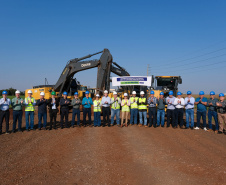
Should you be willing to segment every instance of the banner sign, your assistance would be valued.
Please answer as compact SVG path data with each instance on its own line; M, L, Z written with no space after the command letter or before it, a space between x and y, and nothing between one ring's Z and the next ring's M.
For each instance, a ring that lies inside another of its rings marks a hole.
M135 85L144 86L151 86L152 78L151 76L123 76L121 77L112 77L112 86L137 86Z

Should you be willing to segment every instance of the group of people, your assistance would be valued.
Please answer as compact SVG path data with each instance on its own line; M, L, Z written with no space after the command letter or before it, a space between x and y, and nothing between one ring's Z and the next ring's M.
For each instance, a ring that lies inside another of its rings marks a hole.
M91 108L93 105L94 119L94 127L101 127L101 111L103 115L103 126L113 126L116 116L116 125L128 127L128 119L130 119L130 125L136 125L150 127L164 127L165 123L165 108L167 113L167 122L166 126L176 128L184 128L183 118L184 110L185 108L186 118L186 124L185 129L200 129L200 120L202 117L203 125L203 129L206 131L213 131L212 118L214 118L215 124L215 133L222 133L226 127L226 103L223 92L219 94L219 100L215 96L215 92L211 91L209 99L205 98L203 90L199 92L199 97L195 99L192 95L191 91L187 91L187 97L184 99L181 92L177 92L177 97L173 97L173 91L170 91L166 99L163 92L160 93L159 97L155 97L155 92L151 90L150 95L147 99L143 90L140 93L140 97L136 97L136 91L133 91L131 98L126 92L122 100L114 90L112 99L108 95L108 91L104 90L104 95L100 100L100 95L97 93L94 101L89 95L89 91L85 91L85 96L81 102L76 91L74 94L74 98L70 101L67 96L67 92L64 92L61 99L56 98L56 91L51 93L52 96L50 100L45 99L45 92L40 92L40 98L36 101L32 96L32 91L28 90L28 96L23 100L20 96L20 90L15 92L16 97L11 100L7 97L7 91L3 91L2 94L3 98L0 99L0 134L2 134L2 125L4 118L6 123L6 134L9 134L9 107L12 106L13 112L13 125L12 132L16 132L16 125L18 121L18 132L22 131L21 125L22 125L23 106L25 106L26 131L34 130L34 119L35 105L38 105L38 130L47 129L47 107L49 108L50 124L49 129L57 129L56 124L57 115L59 111L58 107L60 106L61 125L61 129L70 127L68 122L69 106L73 106L71 127L80 126L80 106L83 105L83 126L91 125ZM194 126L194 106L197 105L197 123L195 128ZM209 107L208 112L208 123L209 129L207 129L206 119L207 107ZM147 120L147 111L149 115L149 126ZM75 124L75 118L77 115L77 124ZM88 113L88 124L86 119ZM121 124L120 121L120 111L121 113ZM111 121L109 118L111 112ZM138 122L138 114L139 116L139 125Z

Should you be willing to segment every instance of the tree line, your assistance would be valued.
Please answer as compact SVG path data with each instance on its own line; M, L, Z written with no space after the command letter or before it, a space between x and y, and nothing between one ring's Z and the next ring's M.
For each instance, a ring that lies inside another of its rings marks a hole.
M7 91L9 96L11 96L15 95L15 91L18 89L15 89L11 87L11 88L6 89L0 90L0 96L4 90L6 90ZM20 93L21 95L25 95L25 92L21 91Z

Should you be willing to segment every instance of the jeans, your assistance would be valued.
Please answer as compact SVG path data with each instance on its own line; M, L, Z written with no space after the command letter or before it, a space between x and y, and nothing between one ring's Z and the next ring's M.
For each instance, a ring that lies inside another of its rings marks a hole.
M200 127L200 120L202 116L203 123L203 127L206 127L206 111L200 112L201 111L197 111L197 127Z
M194 109L186 109L186 128L188 128L190 124L189 123L189 117L191 121L191 126L193 129L194 125Z
M180 128L181 127L183 126L183 117L184 109L182 108L176 108L175 111L175 126L177 127L179 123Z
M144 112L140 111L139 110L139 114L140 124L143 124L143 122L142 115L144 118L144 125L146 126L147 124L147 111L142 111Z
M101 112L94 112L94 126L99 126L97 127L101 126Z
M161 118L161 126L163 127L164 126L165 116L165 110L162 110L158 109L157 114L157 126L159 126L160 124L160 120Z
M9 110L5 111L0 111L0 133L2 133L2 124L5 117L6 127L6 132L8 132L9 126L9 118L10 114Z
M167 109L167 127L171 126L170 125L170 122L173 128L175 125L175 109Z
M91 125L91 108L84 108L83 111L83 124L86 125L86 115L88 114L89 121L89 125Z
M115 124L114 123L114 118L116 114L116 122L118 126L120 123L120 109L111 109L111 125Z
M150 128L152 125L156 126L156 107L149 107L149 124Z
M138 124L137 123L138 109L134 108L136 109L131 109L131 111L130 115L131 113L130 118L130 124L132 125L134 121L134 124Z
M18 120L18 130L21 131L22 121L22 119L23 111L13 111L13 129L11 130L15 131L16 127L16 124Z
M75 124L75 118L77 114L77 125L80 125L80 109L79 108L77 109L73 109L72 116L72 121L71 125L74 126Z
M33 130L34 124L34 111L25 111L26 125L26 130L31 129ZM30 119L30 125L29 122L29 117Z
M214 119L216 128L215 129L215 130L219 130L219 126L218 122L217 113L218 112L209 110L208 113L208 121L209 129L212 129L212 116Z
M43 126L45 128L46 128L47 118L47 113L45 112L43 113L38 113L38 121L39 119L38 124L38 128L42 128L42 120L43 118L43 123L44 121Z

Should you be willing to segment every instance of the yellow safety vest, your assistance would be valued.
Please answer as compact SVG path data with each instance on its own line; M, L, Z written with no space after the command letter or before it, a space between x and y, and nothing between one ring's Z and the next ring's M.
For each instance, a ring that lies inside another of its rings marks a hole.
M122 104L124 104L122 107L122 112L130 112L130 110L128 104L129 100L127 98L127 101L124 100L126 99L123 99L122 102ZM127 104L124 103L126 102Z
M120 109L120 104L119 104L117 100L116 102L116 107L115 105L114 98L113 96L112 100L113 103L112 103L111 107L113 109ZM119 98L118 97L118 99L119 99Z
M147 109L147 105L139 105L138 109L141 110ZM141 102L145 103L146 102L146 98L139 98L139 103L143 103Z
M25 106L25 111L35 111L34 105L32 104L34 101L34 99L35 98L31 97L31 101L32 103L30 103ZM30 98L27 97L25 100L27 103L29 98L30 100Z
M131 97L130 100L131 109L137 109L138 107L138 103L137 105L138 99L138 97ZM134 101L135 98L135 103Z
M94 112L101 112L101 105L100 107L101 100L96 101L98 100L94 100L93 102L94 108ZM98 104L99 101L99 106Z

